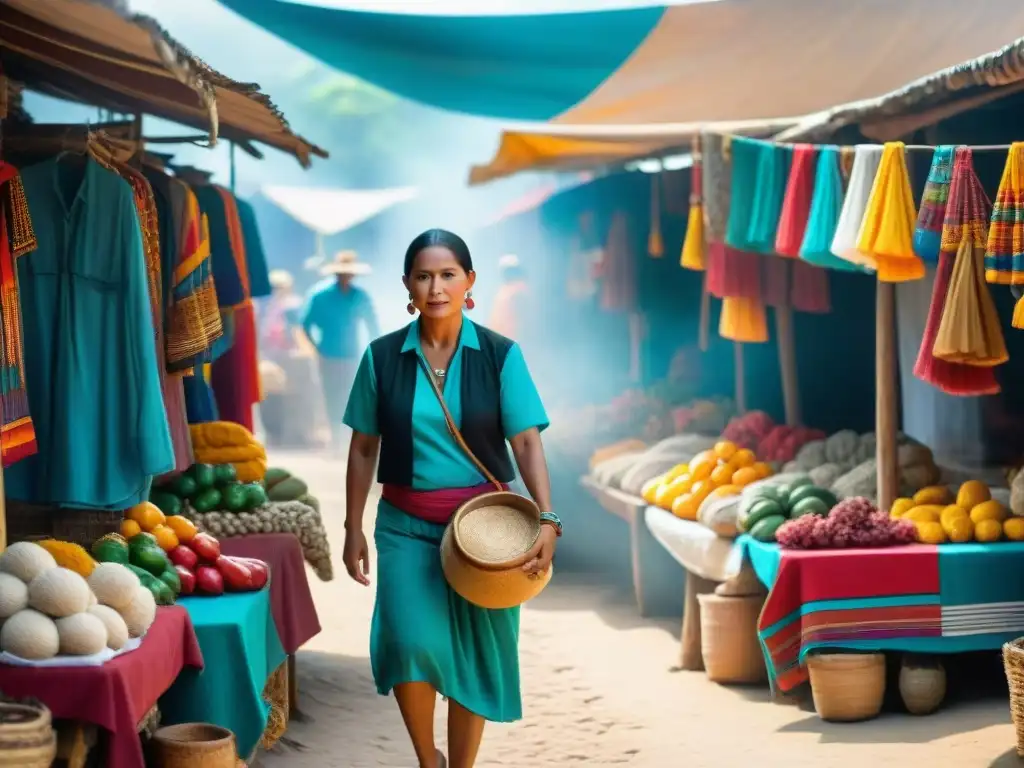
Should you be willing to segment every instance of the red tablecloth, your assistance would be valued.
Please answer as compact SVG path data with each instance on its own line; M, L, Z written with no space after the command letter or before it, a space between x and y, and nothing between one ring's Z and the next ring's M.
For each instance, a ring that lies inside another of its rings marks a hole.
M321 628L310 589L300 543L294 535L289 533L257 534L221 539L222 554L260 559L268 563L272 574L270 594L271 608L282 645L288 655L293 654L310 639L320 632Z
M190 617L183 607L159 607L156 619L139 648L98 667L23 667L0 664L0 689L4 694L18 698L35 697L47 705L55 718L88 722L106 729L110 734L107 768L143 768L144 760L138 733L138 724L186 666L202 669L203 660Z

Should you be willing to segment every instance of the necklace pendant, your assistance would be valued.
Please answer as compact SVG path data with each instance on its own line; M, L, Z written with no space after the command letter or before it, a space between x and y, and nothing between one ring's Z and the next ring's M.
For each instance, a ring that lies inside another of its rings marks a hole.
M443 369L435 369L434 371L435 375L439 378L443 378L446 374L446 371Z

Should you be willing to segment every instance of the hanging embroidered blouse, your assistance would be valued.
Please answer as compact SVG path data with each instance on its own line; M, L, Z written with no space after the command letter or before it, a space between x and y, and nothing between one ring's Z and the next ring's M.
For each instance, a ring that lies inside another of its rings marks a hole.
M82 167L55 159L23 169L22 177L39 244L36 251L18 261L25 341L25 378L37 432L39 452L8 469L5 479L7 496L21 501L77 507L122 510L148 498L152 477L171 470L174 459L158 374L143 242L131 186L90 159Z

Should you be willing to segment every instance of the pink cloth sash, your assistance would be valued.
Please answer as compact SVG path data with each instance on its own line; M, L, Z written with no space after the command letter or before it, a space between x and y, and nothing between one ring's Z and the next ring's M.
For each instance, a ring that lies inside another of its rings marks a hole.
M382 499L404 513L431 523L445 525L454 513L463 503L481 495L495 490L493 484L486 483L472 487L430 490L416 490L408 487L388 484L383 485ZM507 491L508 485L502 485Z

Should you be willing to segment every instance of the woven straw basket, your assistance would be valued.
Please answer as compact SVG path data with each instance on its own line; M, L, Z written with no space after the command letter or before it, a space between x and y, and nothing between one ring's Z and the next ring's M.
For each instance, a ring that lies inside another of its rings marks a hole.
M56 735L52 725L51 713L44 705L33 702L18 703L7 700L0 702L0 766L17 766L21 768L49 768L56 755Z
M442 566L446 579L454 591L472 604L489 609L502 609L518 606L539 594L549 582L553 569L549 567L546 573L532 577L521 570L528 554L536 543L541 531L539 508L532 500L514 493L502 491L488 493L475 497L458 508L445 531L441 545Z
M1018 756L1024 757L1024 638L1019 638L1003 645L1003 651L1004 667L1009 687L1010 705L1012 720L1015 728L1016 738L1016 747Z
M880 653L861 654L822 654L808 656L807 663L815 710L822 719L837 722L854 722L874 718L881 712L886 684L885 656Z
M767 671L763 654L758 638L757 627L758 618L766 597L761 595L737 597L703 594L699 595L702 655L707 676L713 682L724 684L758 684L767 680Z
M234 734L228 729L205 723L187 723L160 728L153 736L153 745L156 768L237 768L237 760Z

